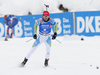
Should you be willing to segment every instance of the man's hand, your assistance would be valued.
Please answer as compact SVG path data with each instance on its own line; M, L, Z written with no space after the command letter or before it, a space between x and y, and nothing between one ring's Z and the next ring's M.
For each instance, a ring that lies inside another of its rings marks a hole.
M3 23L6 24L6 22Z
M57 35L56 31L52 37L53 40L56 39Z
M34 34L33 38L36 39L37 39L37 34Z

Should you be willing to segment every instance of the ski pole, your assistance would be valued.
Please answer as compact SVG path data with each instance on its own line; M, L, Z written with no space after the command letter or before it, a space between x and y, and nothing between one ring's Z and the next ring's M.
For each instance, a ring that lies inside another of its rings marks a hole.
M61 42L59 40L55 39L55 40L61 44ZM51 39L53 38L51 37L50 37Z
M19 20L18 18L19 21L26 20L31 18L33 17L24 18L26 19L21 19L21 16Z
M28 42L34 39L32 38L26 41L27 42Z
M25 42L28 42L32 40L33 39L35 38L33 38L30 39ZM38 39L39 34L38 33L37 37ZM36 40L36 39L35 39L35 40Z
M61 42L60 41L56 39L56 41L60 43L61 45Z

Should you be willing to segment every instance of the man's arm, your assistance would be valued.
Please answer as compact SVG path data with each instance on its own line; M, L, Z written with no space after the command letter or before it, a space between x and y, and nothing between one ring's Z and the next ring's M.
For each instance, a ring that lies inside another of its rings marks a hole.
M57 33L58 25L57 23L54 28L54 32Z
M39 20L35 20L34 29L34 34L38 33L37 32L37 28L39 24Z
M37 30L38 24L39 24L37 20L36 19L34 26L34 34L33 38L36 39L37 39Z
M34 34L38 33L37 32L37 25L35 23L34 28Z
M58 24L53 20L52 19L52 23L54 26L54 35L52 37L53 40L56 39L57 35Z
M5 20L4 23L5 24L7 24L8 21L6 17L4 20Z

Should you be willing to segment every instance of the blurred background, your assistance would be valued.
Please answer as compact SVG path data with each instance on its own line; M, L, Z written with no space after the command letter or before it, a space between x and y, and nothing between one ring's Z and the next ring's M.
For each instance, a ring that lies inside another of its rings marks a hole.
M1 16L5 14L9 14L20 15L35 14L41 14L45 9L45 8L44 4L48 4L50 6L49 8L49 12L52 13L66 12L77 11L89 11L100 10L100 7L99 0L0 0L0 14Z

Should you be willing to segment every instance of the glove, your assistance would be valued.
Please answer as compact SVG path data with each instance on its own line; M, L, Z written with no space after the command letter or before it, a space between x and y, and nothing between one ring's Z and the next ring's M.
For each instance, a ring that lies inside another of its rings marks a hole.
M56 31L52 37L53 40L56 39L57 34Z
M33 37L35 39L37 39L37 35L35 33Z
M6 24L6 22L3 23Z

